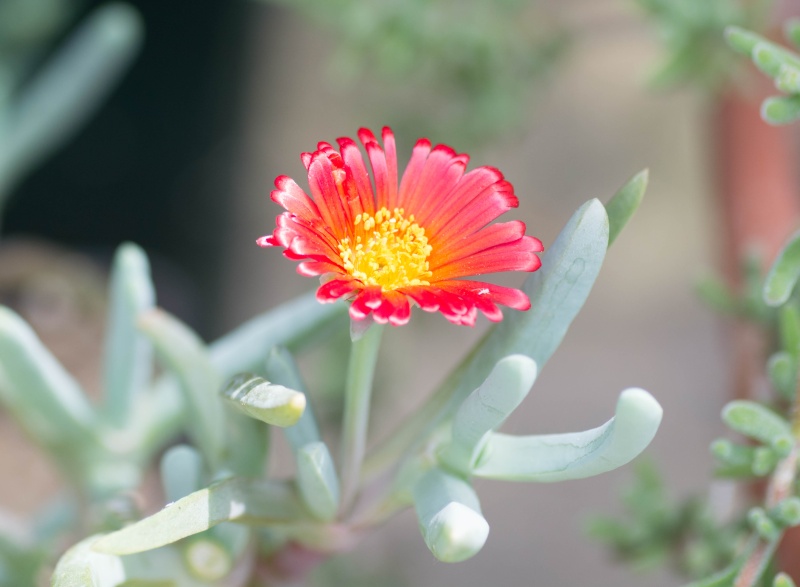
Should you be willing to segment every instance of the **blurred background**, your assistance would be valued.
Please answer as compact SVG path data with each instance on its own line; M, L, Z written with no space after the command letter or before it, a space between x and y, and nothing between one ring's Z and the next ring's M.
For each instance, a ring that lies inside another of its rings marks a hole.
M274 177L283 173L306 185L299 153L366 127L394 126L402 166L418 136L470 153L473 164L498 166L515 187L521 206L512 214L548 247L575 209L591 197L606 200L635 173L649 167L651 184L640 210L611 249L589 301L526 401L505 427L513 433L563 432L594 427L611 417L618 392L631 385L648 389L665 408L664 424L647 454L660 468L674 497L706 492L712 467L707 444L722 433L718 412L733 392L733 342L730 329L697 299L693 287L701 275L716 272L731 255L716 192L719 164L715 141L720 77L730 74L708 48L700 81L657 90L648 81L668 57L659 23L647 16L646 4L622 0L382 1L135 0L143 32L137 48L86 120L35 156L4 185L0 253L0 301L18 309L87 388L98 389L106 266L116 245L128 239L141 244L152 258L159 303L212 339L254 315L315 286L277 252L256 248L254 239L272 231L279 208L268 199ZM427 550L408 511L323 572L365 574L372 585L675 585L679 579L661 570L643 577L615 563L603 547L585 536L588 518L620 510L618 495L633 479L630 466L601 477L552 485L519 485L481 482L478 489L492 533L479 556L458 565L439 564ZM385 337L372 433L378 442L429 393L487 327L459 328L417 310L409 327L391 330ZM42 69L101 2L56 0L0 0L0 93L9 116ZM8 419L0 419L1 507L17 513L31 512L58 488L58 476ZM329 357L307 356L312 402L331 405L343 366ZM14 143L0 141L0 163L13 158ZM502 283L519 286L522 275L501 278ZM758 125L756 97L750 96L753 122Z

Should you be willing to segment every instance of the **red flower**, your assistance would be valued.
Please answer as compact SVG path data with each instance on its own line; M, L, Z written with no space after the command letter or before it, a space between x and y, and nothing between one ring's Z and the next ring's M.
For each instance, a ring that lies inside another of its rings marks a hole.
M519 310L528 310L531 302L521 290L455 278L505 271L534 271L542 265L537 253L543 250L541 241L525 234L524 222L489 223L519 203L512 186L496 168L482 166L465 173L469 157L441 144L433 148L427 139L418 140L399 185L394 135L389 128L382 129L383 149L371 131L362 128L358 134L372 166L372 181L358 146L351 138L338 138L340 153L323 141L314 153L303 153L301 158L307 170L311 198L289 176L278 176L270 198L287 210L277 218L277 229L256 241L261 246L283 246L286 258L303 261L297 271L306 276L324 276L316 297L322 302L332 302L343 296L351 298L350 316L358 321L371 314L376 322L402 325L409 321L411 299L427 312L440 311L451 323L474 325L478 309L494 322L503 319L497 303Z

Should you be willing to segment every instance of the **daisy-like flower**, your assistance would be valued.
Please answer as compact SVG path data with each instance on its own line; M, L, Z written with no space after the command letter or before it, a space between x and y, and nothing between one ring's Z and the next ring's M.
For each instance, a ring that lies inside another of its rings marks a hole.
M372 180L357 144L349 138L338 138L339 151L322 141L315 152L300 155L308 173L311 198L289 176L279 176L270 197L287 211L278 216L275 232L256 241L262 247L281 246L287 259L302 260L297 271L305 276L323 276L317 295L319 302L332 302L342 297L351 298L350 317L358 321L371 315L377 323L406 324L410 317L410 300L428 312L440 311L451 323L474 325L479 310L494 322L503 319L498 304L521 310L530 309L530 300L521 290L459 278L503 271L535 271L542 264L536 253L543 251L541 240L525 235L525 224L520 221L490 224L501 215L519 204L511 184L493 167L484 166L465 172L469 157L441 144L432 148L429 139L418 140L399 184L395 140L390 128L382 129L383 149L371 131L362 128L358 133L372 168Z

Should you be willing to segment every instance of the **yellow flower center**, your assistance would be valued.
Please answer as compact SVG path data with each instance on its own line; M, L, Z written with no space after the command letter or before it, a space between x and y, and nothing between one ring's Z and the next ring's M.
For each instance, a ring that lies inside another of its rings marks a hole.
M406 218L403 209L396 208L391 212L384 206L374 216L364 213L356 216L354 226L355 240L347 237L340 240L338 246L340 257L347 272L368 286L379 286L385 291L416 285L430 285L427 279L431 277L428 260L432 249L425 234L425 230L416 223L413 214Z

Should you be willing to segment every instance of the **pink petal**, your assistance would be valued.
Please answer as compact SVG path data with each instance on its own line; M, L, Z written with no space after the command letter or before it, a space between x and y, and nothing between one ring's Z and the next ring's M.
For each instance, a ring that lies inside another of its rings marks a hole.
M350 213L354 216L362 212L366 212L371 215L375 214L374 203L374 197L371 182L362 156L355 142L348 138L339 138L337 141L339 145L347 173L354 185L359 198L359 205Z
M418 220L428 215L430 209L440 205L441 195L449 193L463 175L467 161L465 157L457 155L452 148L442 145L437 145L429 154L419 174L418 181L413 183L410 181L406 192L401 191L402 199L400 207L404 209L407 216L413 214Z
M379 286L371 286L363 289L353 301L349 311L351 318L358 320L364 319L375 309L381 306L382 300L384 294Z
M359 287L360 282L347 276L329 281L319 287L316 293L316 299L322 303L328 303L333 302Z
M403 208L413 195L421 179L422 172L427 158L431 150L431 142L427 139L423 138L418 140L413 149L411 157L402 178L400 185L397 203L391 203L390 211L396 207ZM413 213L406 210L407 213Z
M437 280L465 276L510 271L536 271L541 265L541 261L536 254L540 243L531 237L524 237L515 242L499 245L482 251L468 257L464 257L437 267L434 274Z
M503 181L493 185L483 192L464 204L462 209L451 218L439 217L433 219L434 226L428 238L431 245L437 247L442 243L446 243L452 240L468 236L479 230L507 211L518 206L518 200L513 193L513 189L508 182ZM426 225L426 235L428 234Z
M385 292L383 303L380 307L373 311L373 315L376 322L381 323L388 322L395 326L399 326L408 323L410 316L410 305L406 296L395 291Z
M300 187L294 180L289 177L284 175L276 178L275 185L277 189L272 191L270 195L272 200L280 205L288 211L304 219L309 222L320 219L320 214L316 205L313 201Z
M441 265L476 253L483 250L497 245L516 241L523 237L526 229L525 224L519 220L505 223L499 223L488 226L470 236L460 239L445 243L433 250L429 259L432 270Z
M297 265L297 272L303 276L310 277L321 275L328 273L334 273L345 274L345 270L341 266L325 261L306 261Z
M331 159L320 151L316 152L309 168L309 186L313 197L319 209L322 219L337 240L349 235L350 231L349 213L344 202L337 185L337 181L334 177L334 169ZM340 173L345 173L340 168Z
M385 150L381 148L372 132L362 127L358 132L359 138L366 150L371 164L375 184L376 210L385 207L390 210L397 206L397 164L394 137L389 128L384 128L383 135Z

